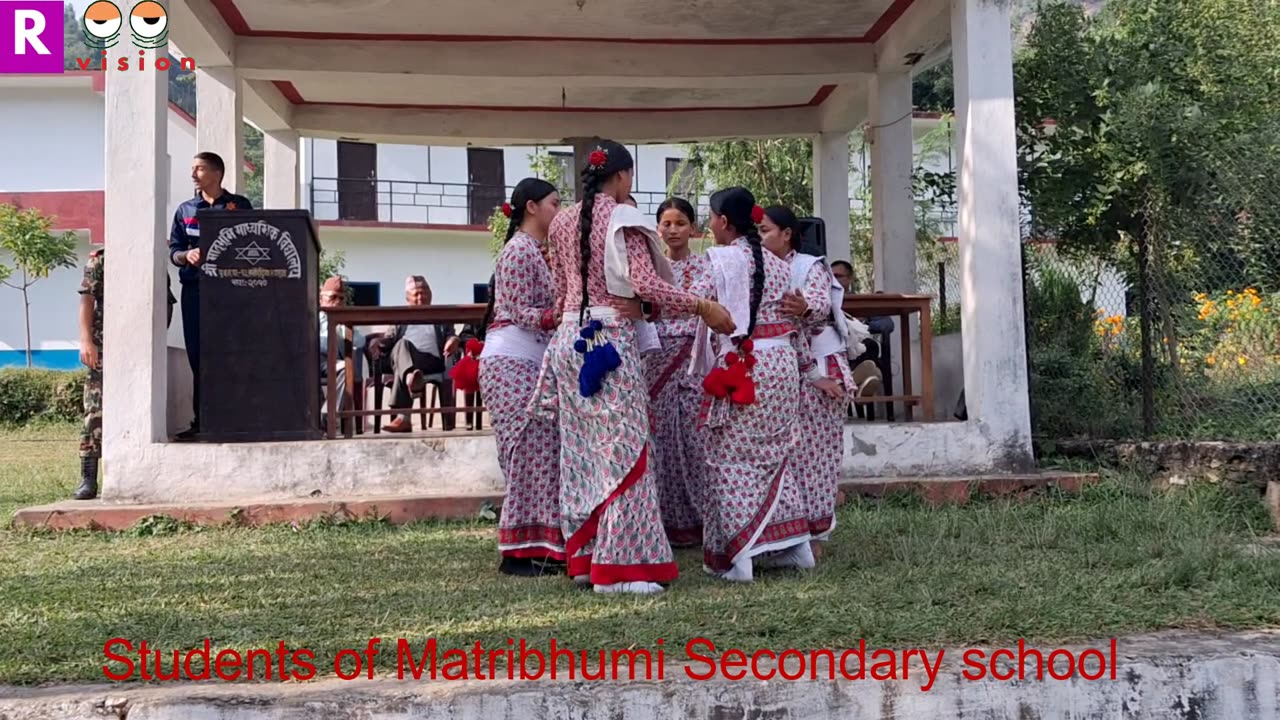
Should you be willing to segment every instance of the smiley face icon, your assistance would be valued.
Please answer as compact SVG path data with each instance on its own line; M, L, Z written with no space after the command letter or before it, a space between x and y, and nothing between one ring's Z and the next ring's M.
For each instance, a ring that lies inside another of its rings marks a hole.
M100 49L112 47L117 43L122 25L122 14L118 7L109 0L97 0L86 8L82 21L84 37L88 46Z
M141 48L155 48L164 46L167 42L167 12L162 5L154 0L146 0L134 6L130 13L129 22L132 33L133 44Z

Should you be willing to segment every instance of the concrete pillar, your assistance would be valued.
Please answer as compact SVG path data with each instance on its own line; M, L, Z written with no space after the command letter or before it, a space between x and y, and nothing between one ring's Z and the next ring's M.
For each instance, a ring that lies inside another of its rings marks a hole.
M1003 469L1022 469L1033 465L1024 330L1019 217L1009 4L980 0L952 0L952 40L956 107L958 236L960 259L965 389L968 417L979 424Z
M103 444L104 452L104 498L113 498L128 459L141 454L148 445L166 439L167 372L166 357L166 245L168 227L163 217L173 209L164 207L168 194L166 163L167 133L167 74L152 69L165 48L142 50L128 43L119 43L109 51L108 63L114 68L119 57L129 57L132 66L142 57L146 70L135 72L114 72L105 90L104 219L106 258L105 262ZM140 0L120 4L126 18Z
M244 144L243 126L244 122L242 82L237 76L234 67L218 67L198 68L196 72L197 114L196 140L197 152L209 151L219 154L225 163L226 169L223 186L228 192L239 193L243 190Z
M575 184L575 199L582 200L583 185L580 171L586 166L588 156L598 143L599 138L570 138L566 142L572 145L574 154L573 171L573 180Z
M302 207L310 211L314 214L312 185L313 167L313 138L306 138L300 141L299 150L299 181L302 203Z
M912 124L912 86L910 73L902 73L872 75L870 90L870 128L868 138L871 148L870 170L872 190L873 246L875 289L891 293L913 294L917 288L916 265L916 234L912 177L914 159Z
M299 164L299 136L296 131L286 130L264 131L264 158L263 183L264 207L272 209L295 209L300 207L299 180L298 174Z
M838 260L851 261L850 236L849 153L849 135L843 131L817 134L813 142L814 214L825 221L827 240L827 258L829 262Z

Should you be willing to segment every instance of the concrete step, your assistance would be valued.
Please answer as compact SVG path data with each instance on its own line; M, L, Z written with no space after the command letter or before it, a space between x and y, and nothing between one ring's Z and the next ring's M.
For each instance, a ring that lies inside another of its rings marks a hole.
M447 496L377 496L311 497L294 499L239 502L200 502L185 504L122 504L97 501L66 501L20 509L13 518L14 526L60 530L87 529L115 531L128 529L147 516L161 515L199 525L235 524L249 526L303 522L323 517L362 518L380 517L395 525L426 519L464 519L477 517L485 506L501 506L502 494L474 494ZM899 492L915 493L930 505L961 504L976 496L1014 496L1041 488L1054 487L1077 493L1085 484L1098 480L1096 475L1046 471L1032 474L961 477L870 479L849 479L839 485L844 498L859 496L876 498Z
M142 720L365 720L372 717L405 720L525 720L529 718L652 720L676 718L691 720L767 719L952 720L1071 720L1124 718L1128 720L1278 720L1280 714L1280 637L1274 630L1223 634L1172 632L1117 638L1112 656L1110 638L1059 649L1051 643L1031 646L1048 662L1041 667L1029 652L1024 661L1025 680L1017 679L1016 642L1008 656L996 655L996 648L926 648L933 673L913 654L906 668L896 664L891 676L858 676L859 670L880 661L872 647L865 648L867 664L837 648L832 654L844 660L832 681L830 660L817 660L818 680L809 673L794 680L779 679L771 659L745 669L740 659L729 677L721 671L703 681L711 667L708 661L683 657L683 644L672 642L662 675L640 663L635 681L627 679L629 662L622 660L620 681L549 680L431 679L425 670L419 679L325 679L308 682L184 682L108 684L22 688L0 686L0 717L9 720L80 720L85 717ZM794 678L800 661L792 656L785 666ZM1085 669L1067 666L1080 657ZM740 648L751 659L756 648Z

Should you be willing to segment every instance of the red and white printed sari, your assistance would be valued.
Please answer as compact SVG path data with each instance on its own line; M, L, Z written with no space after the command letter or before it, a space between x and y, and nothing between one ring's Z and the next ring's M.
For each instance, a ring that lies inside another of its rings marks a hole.
M827 541L835 525L835 506L844 448L844 422L848 401L833 398L820 390L808 379L800 384L799 435L791 461L805 507L810 531L816 540ZM844 338L840 336L832 321L832 312L844 312L833 302L843 292L821 258L793 253L787 257L793 268L791 288L800 291L809 308L801 328L807 334L818 376L836 379L844 385L846 397L853 397L854 389Z
M699 319L695 317L668 317L664 315L655 324L662 348L644 355L650 402L649 408L653 426L653 450L662 519L667 536L674 547L695 546L702 542L702 524L700 510L704 503L706 466L703 431L699 424L699 415L703 397L702 377L690 373L689 366ZM676 283L683 289L700 297L714 296L711 272L705 256L691 255L685 259L670 263Z
M795 323L782 315L782 298L789 288L790 268L786 262L765 250L765 282L753 340L756 365L752 373L755 385L755 403L743 405L705 395L706 454L708 463L703 521L704 565L713 573L724 574L740 561L768 552L783 550L810 540L809 524L801 494L789 462L797 436L799 370L796 352L808 352L802 338L797 336ZM737 252L746 254L746 269L754 266L749 242L742 237L729 246L714 248L711 252ZM717 287L750 287L751 279L749 269L745 277L717 279ZM715 353L721 359L734 348L726 337L714 337ZM747 326L735 314L735 321L744 332Z
M486 344L480 360L480 383L485 405L490 414L499 451L499 462L507 485L498 531L498 544L501 554L507 557L565 561L565 543L560 520L559 495L559 432L555 419L534 416L529 412L550 332L546 330L559 315L552 309L555 295L550 272L536 239L519 231L506 243L495 268L493 319L486 332Z
M633 323L615 314L609 306L604 266L605 241L616 200L601 193L595 200L590 241L591 255L585 289L580 276L579 222L581 202L567 208L550 225L551 265L563 318L548 347L536 400L540 411L556 410L560 423L561 521L565 536L570 576L588 576L594 585L608 585L625 582L667 583L678 577L678 568L662 526L657 489L650 460L648 390ZM607 376L602 390L589 398L580 395L578 377L583 360L573 347L580 329L579 314L584 290L594 319L602 321L604 337L617 349L622 365ZM677 313L693 313L697 298L668 284L657 275L644 236L626 232L626 244L630 280L638 296Z

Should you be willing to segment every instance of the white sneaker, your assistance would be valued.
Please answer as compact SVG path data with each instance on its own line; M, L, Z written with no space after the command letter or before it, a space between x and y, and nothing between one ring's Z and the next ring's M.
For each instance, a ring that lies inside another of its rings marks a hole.
M607 585L597 584L594 587L594 592L604 594L654 594L663 592L663 587L657 583L643 582L622 582Z
M817 565L809 542L804 542L793 546L777 554L763 560L767 567L774 568L785 568L812 569Z
M753 560L749 557L744 557L735 562L731 569L720 575L721 578L733 582L749 583L754 581L753 570Z

